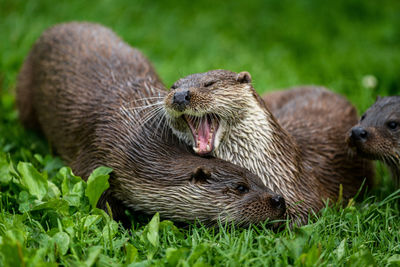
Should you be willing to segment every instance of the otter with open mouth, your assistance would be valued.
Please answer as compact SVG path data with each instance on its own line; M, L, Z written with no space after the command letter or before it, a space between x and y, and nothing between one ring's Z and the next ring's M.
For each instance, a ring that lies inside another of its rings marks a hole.
M221 142L227 135L230 129L243 120L246 115L247 109L251 108L245 98L239 99L233 103L229 103L229 108L225 110L225 105L228 104L230 98L237 98L237 93L233 88L242 86L249 82L250 76L246 71L238 74L230 73L230 79L228 79L228 73L221 71L213 71L211 75L193 74L179 80L171 86L172 91L167 95L164 101L167 117L174 133L192 147L195 153L202 155L207 155L217 150ZM219 87L219 91L214 89ZM253 96L257 96L255 92Z
M251 78L248 72L237 73L225 70L214 70L205 73L193 74L179 80L173 84L169 93L164 99L165 114L175 134L192 147L194 152L203 155L212 155L239 165L258 175L269 188L285 196L289 215L297 222L306 223L310 211L317 211L324 207L324 200L328 199L337 200L341 183L343 186L343 199L349 199L355 195L365 179L370 180L373 175L371 162L349 155L345 139L346 133L357 120L356 109L344 98L323 88L309 87L277 93L271 96L279 105L274 106L275 117L251 85Z

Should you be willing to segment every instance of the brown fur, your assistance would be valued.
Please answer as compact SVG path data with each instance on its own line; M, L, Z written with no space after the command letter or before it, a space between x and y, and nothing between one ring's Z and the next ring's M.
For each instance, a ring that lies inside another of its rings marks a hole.
M358 154L366 158L376 160L380 160L387 164L391 171L394 179L398 187L400 184L400 96L379 97L375 103L364 113L357 125L354 126L349 132L349 136L348 140L351 146L355 148ZM360 136L360 131L365 131L364 136Z
M177 81L171 88L175 89L164 99L165 108L177 136L189 144L193 144L190 131L181 114L197 115L214 114L221 121L225 121L227 130L222 134L221 145L211 153L219 158L227 160L246 168L260 176L268 187L286 197L289 215L296 220L305 223L310 210L319 211L324 205L323 200L329 199L336 200L339 194L339 185L343 184L343 196L345 200L355 195L365 178L369 181L373 176L371 162L354 157L348 153L348 147L345 142L346 133L357 119L356 109L343 98L322 88L302 88L264 95L265 104L259 97L252 86L250 76L244 80L239 78L247 75L223 70L215 70L209 72L190 75ZM177 110L172 100L175 92L190 91L190 101L183 110Z
M366 185L371 186L374 172L370 161L363 160L356 156L349 153L349 147L346 142L347 133L350 128L358 118L356 109L345 98L322 87L314 87L313 86L293 88L291 90L275 92L264 95L263 99L282 127L295 139L298 146L305 165L312 167L307 176L311 176L317 178L321 183L329 198L335 200L338 195L339 185L342 184L344 189L343 194L344 199L348 199L356 194L364 179L366 179Z
M215 224L220 217L222 221L232 221L240 225L246 225L270 219L282 218L285 210L284 203L276 203L277 195L260 183L259 178L242 168L218 159L197 157L188 152L169 132L165 125L165 120L145 107L166 94L164 87L148 60L137 50L124 43L110 30L99 25L86 23L68 23L55 26L44 32L32 49L25 62L19 75L17 89L17 98L21 121L27 126L42 130L45 136L75 173L85 178L98 166L105 165L114 168L110 180L110 187L99 203L104 209L106 200L112 205L114 216L123 217L124 207L150 214L157 212L163 217L178 221L190 221L199 220L207 224Z

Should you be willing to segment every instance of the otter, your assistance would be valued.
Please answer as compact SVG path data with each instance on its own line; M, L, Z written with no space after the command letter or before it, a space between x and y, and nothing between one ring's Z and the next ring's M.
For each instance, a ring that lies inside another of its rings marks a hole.
M355 149L360 156L373 160L382 160L389 168L397 187L400 185L400 96L391 96L387 97L378 97L376 101L361 117L359 122L349 132L348 141L351 147Z
M346 200L355 195L365 179L369 180L374 175L369 161L349 156L345 140L346 133L357 120L356 110L346 99L323 88L316 87L300 88L265 96L263 101L251 85L251 75L247 72L237 73L225 70L214 70L204 73L192 74L175 82L171 87L171 91L160 104L164 106L164 112L176 136L192 147L194 152L200 155L212 155L241 166L258 175L267 186L285 197L289 215L296 223L302 224L306 223L310 211L317 211L325 206L324 200L329 199L336 200L339 195L340 184L343 184L343 196ZM269 106L275 108L272 113ZM272 101L267 101L271 97Z
M125 220L124 215L125 208L151 215L157 212L164 218L179 222L189 222L197 220L207 225L215 225L219 219L223 222L232 222L236 225L245 226L263 221L281 219L285 217L285 203L283 198L264 186L255 175L243 168L217 158L202 158L191 153L167 129L165 120L158 115L156 108L151 108L157 100L162 99L166 93L165 88L149 61L136 49L129 46L109 29L97 24L72 22L55 26L45 31L36 42L25 61L18 77L17 90L17 104L22 123L26 126L42 131L56 151L76 174L86 179L95 168L102 165L111 167L110 186L99 202L99 207L105 208L108 201L115 219Z

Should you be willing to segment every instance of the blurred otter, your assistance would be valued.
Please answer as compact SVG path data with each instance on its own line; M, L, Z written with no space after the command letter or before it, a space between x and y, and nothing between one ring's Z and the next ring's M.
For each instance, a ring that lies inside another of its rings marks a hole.
M388 166L398 187L400 184L400 96L390 96L388 97L378 97L376 101L362 116L359 122L349 132L349 136L348 140L351 146L356 149L358 154L366 158L374 160L380 160Z
M110 180L110 187L99 202L100 207L105 208L105 202L110 203L114 216L124 219L124 207L150 214L159 212L162 217L183 222L198 220L208 225L215 224L220 219L224 222L233 222L237 225L245 226L269 219L280 219L284 217L285 209L284 199L264 186L255 175L244 169L219 159L198 157L187 151L169 131L166 120L160 116L154 103L166 94L165 88L148 60L137 50L127 45L110 30L99 25L87 23L68 23L55 26L45 31L31 50L19 74L17 89L17 102L21 120L24 125L41 130L56 150L77 175L87 178L96 167L104 165L114 168Z

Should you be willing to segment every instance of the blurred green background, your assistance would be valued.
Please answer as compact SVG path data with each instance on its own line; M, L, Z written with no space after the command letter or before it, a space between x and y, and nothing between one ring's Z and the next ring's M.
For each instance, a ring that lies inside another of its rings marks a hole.
M111 28L131 45L137 47L149 57L168 87L173 81L187 74L221 68L237 71L247 70L252 74L254 85L259 92L305 84L323 85L347 96L362 112L372 103L377 95L400 94L400 0L366 1L359 0L317 1L309 0L229 1L202 0L198 1L125 1L121 0L59 1L44 0L38 1L0 0L0 77L3 91L10 92L15 85L15 78L24 58L35 40L45 28L57 23L71 20L99 22Z

